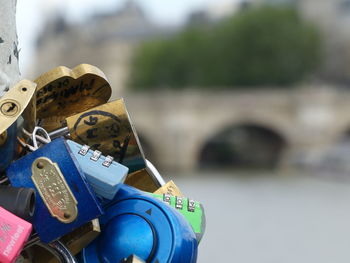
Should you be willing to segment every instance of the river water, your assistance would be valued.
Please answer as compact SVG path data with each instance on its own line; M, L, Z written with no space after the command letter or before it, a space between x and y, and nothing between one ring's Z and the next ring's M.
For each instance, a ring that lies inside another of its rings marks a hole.
M325 178L314 175L288 174L270 174L266 173L254 174L207 172L181 176L171 175L167 177L174 180L184 194L203 203L206 210L207 227L205 235L199 247L198 263L228 262L249 263L350 263L350 181L342 179L332 179L331 176Z

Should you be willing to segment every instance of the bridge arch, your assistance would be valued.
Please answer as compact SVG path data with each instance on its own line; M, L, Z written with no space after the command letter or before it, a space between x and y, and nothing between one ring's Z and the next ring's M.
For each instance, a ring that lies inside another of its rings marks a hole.
M265 168L270 169L278 166L288 145L288 141L283 133L277 128L258 122L245 122L241 121L228 125L220 130L216 130L214 134L206 138L198 152L198 162L199 168L237 168L241 169L250 168Z

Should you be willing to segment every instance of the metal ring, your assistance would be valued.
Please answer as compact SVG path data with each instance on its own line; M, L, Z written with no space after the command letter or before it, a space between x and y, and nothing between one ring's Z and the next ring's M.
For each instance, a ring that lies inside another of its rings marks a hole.
M68 249L64 246L62 242L58 241L55 241L49 244L49 246L53 249L60 255L63 260L62 262L67 263L78 263L77 261Z

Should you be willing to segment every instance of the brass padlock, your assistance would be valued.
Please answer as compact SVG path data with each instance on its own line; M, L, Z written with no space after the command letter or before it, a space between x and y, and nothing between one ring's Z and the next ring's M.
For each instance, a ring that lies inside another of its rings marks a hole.
M16 121L31 103L33 99L36 87L36 84L28 80L22 80L9 90L0 100L0 150L1 154L0 165L0 172L4 171L8 166L14 159L18 151L17 146L16 140L17 136L17 123Z
M145 157L136 132L131 121L123 99L119 99L90 109L71 116L65 119L66 127L50 133L50 137L55 137L69 134L71 139L82 145L88 145L94 150L98 150L107 155L113 156L114 160L128 167L130 173L145 168L146 164Z
M88 245L99 235L101 231L99 221L98 219L95 219L76 229L62 237L60 240L70 251L73 255L77 254L84 248Z
M36 102L36 116L40 123L40 126L49 131L62 127L65 118L80 112L102 104L107 102L111 95L111 87L106 77L102 71L96 67L88 64L81 64L72 69L63 66L57 67L39 77L34 81L37 83Z
M159 185L155 183L152 177L150 176L148 171L144 168L139 170L132 173L127 176L124 183L139 189L140 190L148 192L153 192L159 188Z
M115 160L129 167L131 172L139 169L145 167L144 155L138 139L137 134L132 124L123 99L121 99L101 105L86 111L67 118L66 120L70 135L73 140L81 144L85 144L91 146L92 149L100 151L107 155L113 156Z
M36 84L28 80L23 80L19 82L4 95L0 100L0 133L2 136L1 142L4 142L6 137L4 133L18 118L31 103L33 97L36 89Z
M146 164L146 168L141 169L133 173L129 174L126 178L124 183L139 189L140 190L148 192L153 192L165 185L165 181L164 180L157 170L150 161L146 160L145 159Z
M158 194L164 194L172 196L184 197L184 196L180 190L172 180L170 181L158 189L153 193Z
M68 136L74 141L83 145L89 145L91 149L101 151L106 155L110 155L118 162L129 168L129 174L126 179L125 183L144 191L153 192L163 185L155 175L150 171L137 135L128 113L123 99L119 99L93 108L66 118L65 123L67 126L51 132L50 134L51 138L62 136Z

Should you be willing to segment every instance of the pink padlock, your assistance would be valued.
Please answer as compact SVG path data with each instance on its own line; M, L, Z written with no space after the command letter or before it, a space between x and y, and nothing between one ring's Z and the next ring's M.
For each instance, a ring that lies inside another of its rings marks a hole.
M14 215L1 207L0 208L0 263L13 263L19 255L30 235L32 230L32 225L26 221Z

